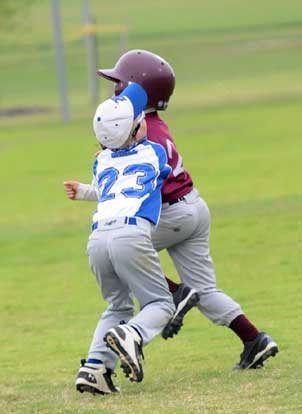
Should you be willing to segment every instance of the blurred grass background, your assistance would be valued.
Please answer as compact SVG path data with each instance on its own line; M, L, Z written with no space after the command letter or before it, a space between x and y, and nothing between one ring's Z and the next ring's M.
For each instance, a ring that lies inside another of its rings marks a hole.
M300 1L256 1L252 2L231 0L194 1L188 0L185 7L181 1L152 2L152 6L146 11L146 6L137 1L126 2L118 1L113 4L90 0L90 8L97 21L100 67L111 67L121 52L119 26L128 25L127 43L129 48L143 48L153 50L173 63L177 77L177 87L173 108L183 107L189 104L197 107L268 100L298 99L301 94L301 20L302 6ZM41 105L52 108L57 106L57 88L50 2L42 0L16 17L16 26L9 32L1 33L2 65L0 107L20 105ZM90 113L87 85L86 52L83 39L83 27L81 21L81 0L63 0L61 5L70 98L75 116ZM101 99L108 95L108 84L102 83Z
M89 100L85 49L82 33L80 1L63 0L61 6L72 121L66 125L60 122L50 2L42 0L20 11L9 28L1 30L0 43L0 171L2 196L0 206L0 336L2 367L0 374L0 411L4 413L138 413L236 413L297 414L302 410L301 309L301 254L302 248L301 191L302 25L302 6L300 1L253 1L217 0L152 2L147 10L147 4L136 0L109 2L90 1L91 10L98 20L99 67L112 67L121 51L120 33L108 32L108 25L129 25L127 47L148 49L165 57L175 68L177 83L168 111L161 115L169 124L186 167L192 173L195 184L209 204L212 214L211 248L217 272L218 285L241 303L248 316L262 329L267 330L277 340L281 351L277 358L268 362L265 371L231 374L231 367L239 358L241 344L228 329L215 327L195 310L187 316L183 330L173 341L164 342L159 338L146 349L145 380L141 385L127 383L119 371L115 381L122 386L122 395L105 398L77 395L73 387L80 357L85 357L96 321L106 305L100 300L97 286L89 271L85 251L94 203L72 203L65 198L61 181L74 178L90 182L92 164L97 147L92 131L91 120L95 109ZM7 110L40 107L46 112L23 116L4 116ZM177 281L177 275L167 255L161 254L163 269ZM112 92L111 85L100 78L100 101Z

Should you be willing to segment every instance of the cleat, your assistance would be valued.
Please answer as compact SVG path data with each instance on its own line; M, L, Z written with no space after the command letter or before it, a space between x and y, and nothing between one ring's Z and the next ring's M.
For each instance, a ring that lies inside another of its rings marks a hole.
M141 358L143 358L142 347L142 339L136 330L130 326L123 324L111 329L105 334L104 340L109 348L118 355L121 361L121 367L123 370L125 375L130 381L139 382L143 381L143 372Z
M260 369L264 368L264 365L262 361L259 362L258 360L254 365L249 368L252 369Z
M162 331L162 337L165 339L171 338L178 333L183 325L183 318L192 307L196 306L199 300L199 296L196 290L190 288L184 284L180 284L177 290L173 295L173 299L175 304L176 310L172 318Z
M131 373L131 369L127 366L129 365L121 364L121 366L120 366L123 371L124 371L125 375L125 376L129 378Z
M270 336L263 332L260 332L255 340L244 343L244 349L240 356L240 362L235 365L233 369L256 369L263 368L264 364L263 365L264 361L270 357L275 357L279 350L277 345Z
M103 395L112 393L119 392L119 388L115 387L111 379L112 371L108 369L107 370L104 364L97 364L87 363L84 358L81 362L81 366L78 373L76 381L76 389L81 393L87 392L94 395L99 394Z

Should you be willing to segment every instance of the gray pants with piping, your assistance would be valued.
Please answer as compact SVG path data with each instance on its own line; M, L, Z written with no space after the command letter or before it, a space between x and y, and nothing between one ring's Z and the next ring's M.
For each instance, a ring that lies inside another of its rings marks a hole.
M105 346L103 339L107 330L123 322L127 323L138 330L142 337L144 345L148 344L155 336L159 334L172 316L175 309L172 297L160 266L159 259L151 241L151 230L153 226L146 220L137 218L137 225L126 225L124 217L107 220L101 220L97 229L92 232L88 240L87 251L91 268L101 288L102 294L109 305L99 321L96 328L89 352L87 357L102 360L107 368L114 369L117 361L116 355ZM141 309L138 314L134 317L133 295L137 298Z

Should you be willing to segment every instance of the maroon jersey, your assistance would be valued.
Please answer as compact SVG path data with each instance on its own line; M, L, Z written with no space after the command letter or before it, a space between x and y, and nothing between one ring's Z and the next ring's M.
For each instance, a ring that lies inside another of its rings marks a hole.
M182 159L176 148L175 144L167 125L158 115L157 112L154 112L146 114L147 130L147 136L152 141L161 144L165 149L167 154L168 162L172 169L172 170L168 177L164 182L162 188L162 202L172 202L189 193L193 187L192 179L189 173L183 168Z

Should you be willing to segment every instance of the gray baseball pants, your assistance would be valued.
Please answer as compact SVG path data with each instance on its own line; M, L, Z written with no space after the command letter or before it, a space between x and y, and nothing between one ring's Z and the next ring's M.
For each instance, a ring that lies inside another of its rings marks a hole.
M243 313L239 304L230 297L216 287L216 277L213 262L209 252L210 214L207 204L199 195L198 190L194 189L189 194L185 196L185 200L171 205L164 203L161 212L160 220L156 229L152 233L152 241L153 245L157 251L167 249L182 282L188 286L196 289L200 297L198 308L206 317L216 324L228 326L238 316Z
M88 355L91 358L102 360L107 368L114 369L117 361L116 355L105 346L103 339L106 332L111 328L124 322L137 329L142 337L144 345L148 344L156 335L160 333L172 316L175 310L173 299L160 266L159 259L151 240L151 230L153 226L147 220L136 218L137 225L126 225L124 217L98 221L98 229L93 231L88 239L87 251L91 268L101 288L102 294L109 305L107 309L102 315L97 325ZM139 300L140 312L134 317L134 310L133 295Z

